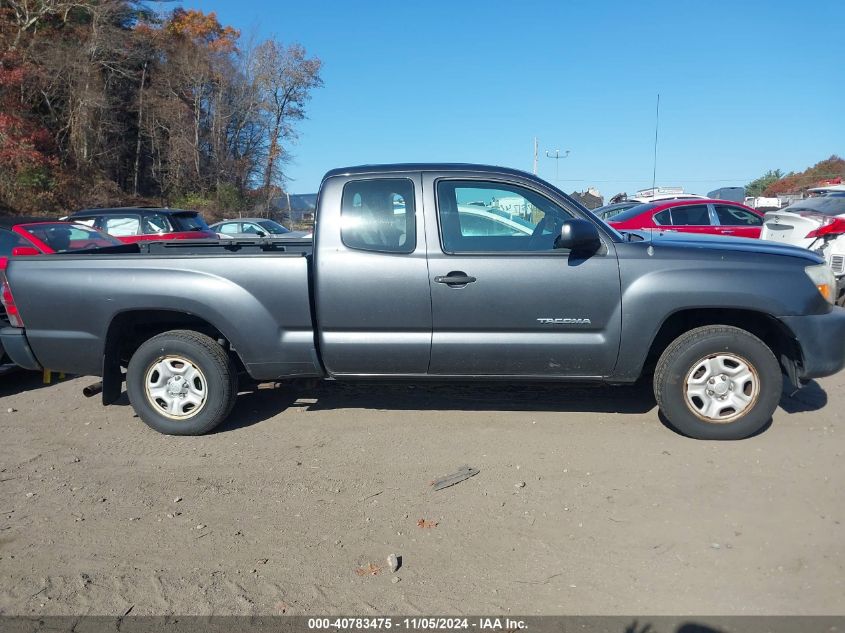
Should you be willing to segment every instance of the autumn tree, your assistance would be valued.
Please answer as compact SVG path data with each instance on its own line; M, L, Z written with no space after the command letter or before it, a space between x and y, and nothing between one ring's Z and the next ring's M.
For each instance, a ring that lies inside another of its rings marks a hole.
M845 179L845 160L835 154L828 158L815 164L802 172L788 174L770 185L765 190L764 195L771 196L786 193L796 193L817 185L823 181L840 177Z
M267 191L267 183L281 184L286 144L295 138L295 124L305 116L304 107L311 90L319 85L319 60L308 58L300 46L283 47L272 40L242 49L239 31L220 23L215 14L178 8L162 18L137 0L1 0L0 15L0 204L20 211L146 200L153 202L188 202L225 209L249 205L256 190Z
M305 117L305 105L310 98L312 91L322 85L320 71L322 63L318 58L308 58L305 49L299 45L285 46L275 40L268 40L256 48L254 62L254 78L259 91L261 111L265 120L267 146L262 186L268 197L268 205L272 185L280 183L280 168L285 159L283 142L293 140L296 136L294 124Z
M769 170L764 174L748 183L745 187L746 192L746 196L753 197L757 197L762 196L764 191L772 184L782 178L784 174L779 168L774 170Z

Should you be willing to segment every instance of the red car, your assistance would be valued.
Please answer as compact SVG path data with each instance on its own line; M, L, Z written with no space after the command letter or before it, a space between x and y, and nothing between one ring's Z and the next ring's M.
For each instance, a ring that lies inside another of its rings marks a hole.
M752 238L759 238L763 224L763 214L747 206L731 201L711 199L676 199L641 204L626 210L613 217L608 223L615 228L621 230L655 229L703 234L725 235Z
M218 235L210 229L205 221L197 211L151 207L127 207L117 208L87 209L73 213L66 219L96 228L117 238L123 243L134 243L143 241L189 239L219 239Z
M48 254L123 245L118 239L85 225L37 217L2 217L0 221L0 262L11 256L22 256Z

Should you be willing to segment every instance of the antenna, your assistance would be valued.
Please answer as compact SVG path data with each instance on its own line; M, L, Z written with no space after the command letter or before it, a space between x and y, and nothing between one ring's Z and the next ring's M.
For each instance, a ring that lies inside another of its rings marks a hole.
M655 128L654 147L653 171L652 190L652 195L654 195L654 190L656 186L656 178L657 156L658 140L659 118L659 110L660 96L658 92L657 96Z
M538 164L538 139L535 135L534 140L534 149L533 170L533 174L537 176Z

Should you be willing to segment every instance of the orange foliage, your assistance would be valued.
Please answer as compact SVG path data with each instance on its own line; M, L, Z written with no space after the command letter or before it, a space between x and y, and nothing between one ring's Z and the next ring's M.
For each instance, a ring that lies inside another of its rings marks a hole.
M774 196L785 193L795 193L822 184L826 181L838 177L845 177L845 161L838 156L834 155L801 172L789 174L772 184L764 192L764 196Z
M183 37L197 44L206 45L213 50L219 52L233 52L236 48L237 41L240 36L240 32L232 27L221 25L214 12L206 14L199 10L176 8L165 28L167 32L178 37Z

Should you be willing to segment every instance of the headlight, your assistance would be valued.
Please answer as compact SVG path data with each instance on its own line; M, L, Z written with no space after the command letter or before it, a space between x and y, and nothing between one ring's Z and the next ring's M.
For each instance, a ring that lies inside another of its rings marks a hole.
M818 264L820 265L809 266L805 268L805 272L812 281L820 293L829 303L833 304L835 299L836 291L836 278L831 268L826 264Z

